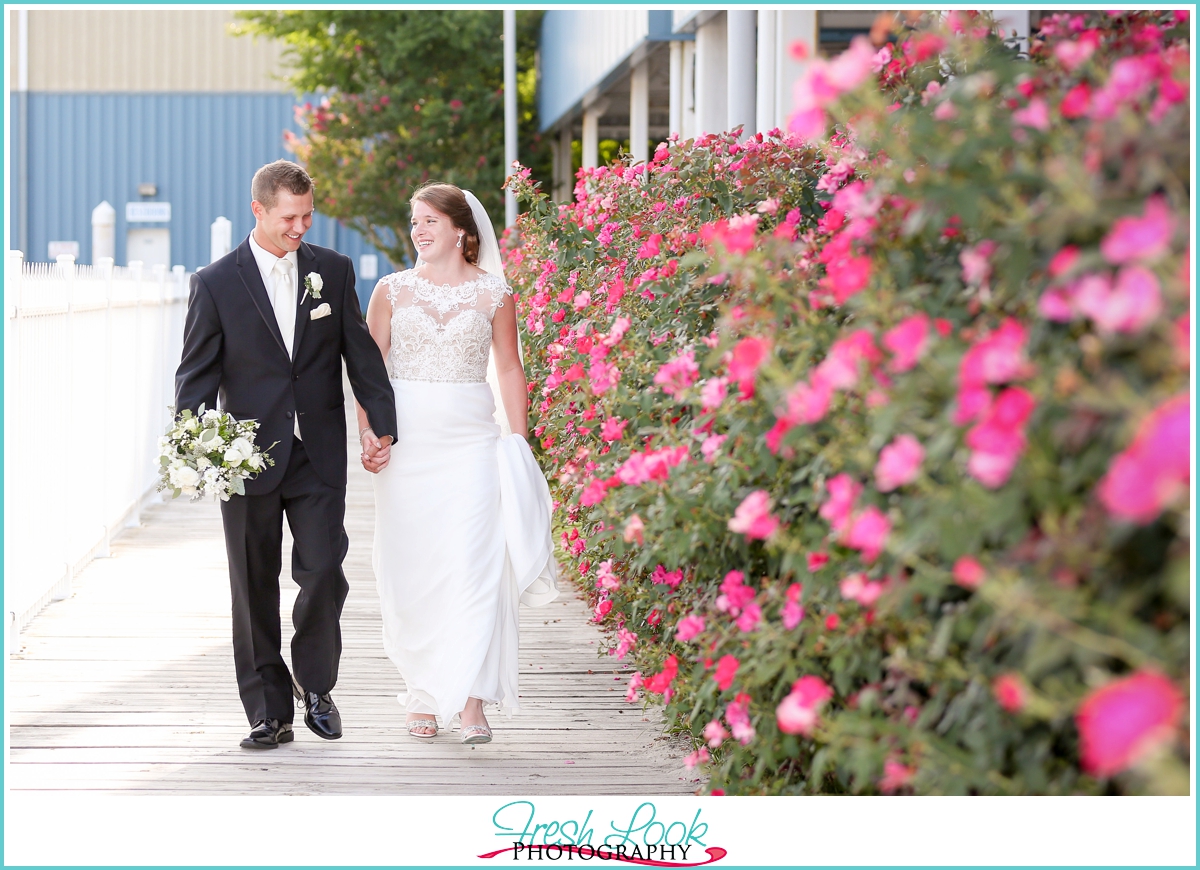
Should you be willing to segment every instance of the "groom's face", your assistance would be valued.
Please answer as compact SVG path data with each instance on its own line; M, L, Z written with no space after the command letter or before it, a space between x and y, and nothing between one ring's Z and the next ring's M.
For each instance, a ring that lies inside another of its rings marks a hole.
M256 241L276 257L298 249L304 235L312 224L314 209L312 191L299 195L282 190L277 193L276 203L269 210L257 201L252 202L252 210L256 218L257 230Z

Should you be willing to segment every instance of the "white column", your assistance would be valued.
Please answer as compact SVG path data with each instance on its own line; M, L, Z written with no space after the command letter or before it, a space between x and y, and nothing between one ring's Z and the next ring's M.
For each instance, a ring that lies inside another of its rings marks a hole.
M573 196L573 172L572 145L573 141L571 120L566 119L560 132L558 147L560 173L556 179L556 185L555 200L561 202L570 201Z
M681 137L685 139L696 137L697 132L696 94L695 90L696 74L696 46L694 41L684 41L682 55L682 81L681 85L682 97Z
M727 102L727 22L723 12L696 29L695 95L697 135L725 131L728 120Z
M583 118L582 147L582 168L593 168L599 165L598 147L598 125L600 119L607 109L607 100L601 100L584 109Z
M757 70L756 93L756 125L759 132L766 132L780 125L776 112L776 72L777 12L773 10L759 10L757 22Z
M671 41L669 45L669 93L669 133L682 136L684 103L683 102L683 43L679 41Z
M1014 32L1017 46L1022 53L1027 53L1029 49L1030 19L1029 10L1004 8L991 10L994 18L999 26L1002 38L1013 44Z
M756 14L754 10L732 9L727 12L727 116L726 129L732 130L739 126L743 128L743 138L756 133Z
M504 49L503 47L504 80L505 136L505 177L512 173L513 163L517 160L518 142L516 54L516 33L515 10L510 8L503 11ZM510 191L505 191L506 226L511 226L517 219L517 202L514 194Z
M91 217L92 231L91 254L91 261L93 265L99 265L104 258L115 258L115 233L116 213L114 207L106 201L102 201L93 211Z
M649 158L648 148L649 128L649 61L644 59L632 68L630 83L630 152L635 163L646 162Z
M776 68L777 72L775 92L776 116L782 128L793 111L792 99L793 85L803 72L807 63L792 59L789 48L792 43L800 40L807 46L810 58L815 56L818 40L817 12L813 10L781 10L776 13Z

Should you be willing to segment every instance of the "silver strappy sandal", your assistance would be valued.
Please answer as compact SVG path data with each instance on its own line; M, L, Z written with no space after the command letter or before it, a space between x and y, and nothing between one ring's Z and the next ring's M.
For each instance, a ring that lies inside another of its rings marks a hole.
M492 731L487 726L479 725L468 725L461 728L461 742L466 745L486 744L492 741Z
M406 723L406 727L409 735L418 739L425 740L429 740L436 736L438 728L436 720L422 718ZM415 729L421 729L423 728L433 728L433 733L420 733Z

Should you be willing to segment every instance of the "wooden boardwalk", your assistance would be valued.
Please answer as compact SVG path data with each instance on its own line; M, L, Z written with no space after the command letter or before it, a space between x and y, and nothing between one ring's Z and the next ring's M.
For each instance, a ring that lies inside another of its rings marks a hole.
M369 475L354 465L349 486L347 528L352 543L345 567L351 588L342 620L344 646L339 683L333 694L343 716L345 736L339 741L324 742L304 728L297 710L295 742L270 751L247 751L237 745L248 729L237 695L232 658L229 591L219 513L215 504L174 501L143 512L143 525L116 539L109 559L97 560L77 579L73 597L49 606L21 636L21 650L9 657L6 689L10 730L8 785L12 791L74 791L146 794L339 794L678 795L695 793L700 781L680 761L687 748L662 736L661 716L624 701L627 674L618 674L614 660L596 658L600 636L584 603L567 588L560 600L540 609L521 608L521 710L510 720L490 714L497 739L485 746L462 747L455 732L424 743L407 736L396 696L403 684L382 649L378 604L370 562L374 510ZM282 584L285 658L296 587L288 577Z

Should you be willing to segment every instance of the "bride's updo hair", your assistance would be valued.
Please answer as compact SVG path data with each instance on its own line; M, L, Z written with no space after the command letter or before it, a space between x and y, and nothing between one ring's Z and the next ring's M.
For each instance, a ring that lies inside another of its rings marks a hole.
M418 201L423 201L433 208L449 217L455 228L464 231L463 244L463 253L467 263L478 266L480 244L479 231L470 206L462 190L455 185L439 182L429 182L417 189L411 197L410 206Z

